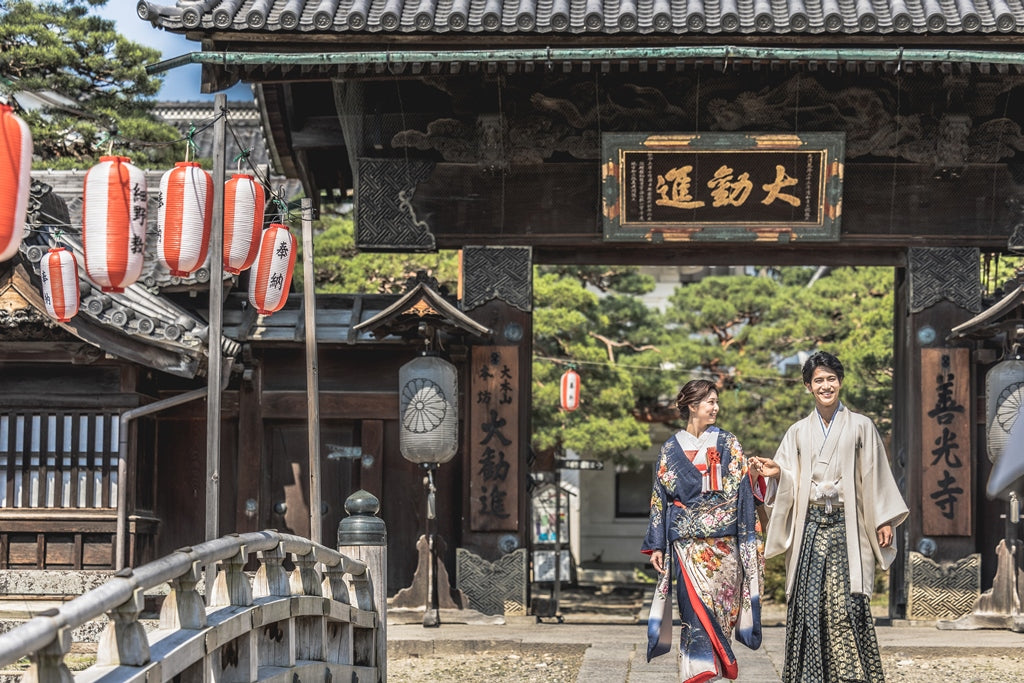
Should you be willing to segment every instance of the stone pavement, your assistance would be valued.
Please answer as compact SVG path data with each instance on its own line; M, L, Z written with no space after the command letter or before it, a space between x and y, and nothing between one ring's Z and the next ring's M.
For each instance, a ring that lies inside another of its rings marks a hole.
M478 652L557 651L558 645L581 644L588 645L578 677L579 682L618 683L677 683L675 651L646 663L646 626L642 619L627 623L613 615L566 614L562 623L549 618L538 624L532 616L506 620L499 617L479 617L467 619L456 611L441 610L441 626L427 629L422 626L422 613L405 615L390 611L388 628L389 657L440 654L462 654ZM897 651L909 656L926 657L931 653L946 655L999 656L1006 653L1019 653L1024 646L1024 634L1003 630L950 631L937 629L933 624L883 625L876 626L882 652ZM739 663L739 683L775 683L781 680L785 630L780 620L769 616L764 627L762 648L754 652L735 642L734 650Z

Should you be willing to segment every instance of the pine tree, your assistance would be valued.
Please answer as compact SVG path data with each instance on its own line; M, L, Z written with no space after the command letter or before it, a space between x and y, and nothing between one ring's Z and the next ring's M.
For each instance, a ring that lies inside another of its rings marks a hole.
M157 120L151 112L162 78L147 74L145 66L160 59L160 52L126 39L116 32L111 21L90 14L91 8L107 4L105 0L69 0L62 2L33 2L26 0L10 0L0 3L0 94L32 128L36 165L52 168L86 168L107 152L110 139L113 153L130 156L137 166L160 167L173 162L174 150L162 144L180 137L172 127Z

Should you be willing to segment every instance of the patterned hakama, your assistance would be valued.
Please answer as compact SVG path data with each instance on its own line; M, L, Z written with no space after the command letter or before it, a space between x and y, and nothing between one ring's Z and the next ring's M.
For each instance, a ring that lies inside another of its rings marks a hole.
M783 680L787 683L845 683L849 682L882 683L884 678L868 596L861 593L851 594L844 516L844 508L838 507L827 513L824 507L812 505L808 509L795 583L796 589L790 599L787 610L786 653Z

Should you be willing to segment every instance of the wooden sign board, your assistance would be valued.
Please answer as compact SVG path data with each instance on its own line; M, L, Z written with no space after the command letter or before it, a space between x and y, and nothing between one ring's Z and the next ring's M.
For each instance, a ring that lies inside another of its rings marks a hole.
M602 136L602 180L604 237L606 241L817 241L837 241L839 236L845 137L843 133L771 134L708 133L671 135L610 133Z
M470 393L469 464L472 469L470 477L470 526L473 531L517 531L519 518L518 505L518 456L520 444L519 423L520 390L517 346L476 346L472 350L471 386Z
M928 536L971 536L973 503L972 458L973 451L970 402L970 351L965 348L926 348L921 351L922 464L921 502L924 534Z

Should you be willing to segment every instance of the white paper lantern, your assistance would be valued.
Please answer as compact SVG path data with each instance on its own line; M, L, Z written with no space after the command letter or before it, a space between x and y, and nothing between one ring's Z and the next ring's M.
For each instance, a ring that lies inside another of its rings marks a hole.
M285 224L271 224L261 236L259 253L249 275L249 301L261 315L269 315L281 309L287 301L296 257L297 242Z
M99 286L103 292L121 292L137 280L142 270L145 246L147 213L147 186L144 172L131 164L127 157L105 156L85 174L83 199L83 230L82 234L85 268L89 278Z
M406 459L416 463L443 463L452 459L458 450L458 434L457 375L456 368L450 363L437 356L421 356L403 365L399 371L400 403L400 451Z
M77 260L72 252L62 247L57 247L49 251L40 261L40 273L42 294L48 314L62 323L68 322L79 310L80 298Z
M211 175L203 170L197 162L177 162L173 168L162 175L160 187L161 204L158 213L158 257L173 276L187 276L199 269L206 260L212 219L213 203L213 183Z
M236 174L225 185L224 208L224 244L223 265L226 273L237 274L251 267L258 253L264 218L265 200L263 187L256 182L252 175Z
M31 132L23 120L14 114L11 106L0 104L0 262L9 259L17 252L21 243L24 231L31 179L30 175L33 146Z
M560 381L560 405L563 410L569 411L573 411L579 408L580 402L580 375L571 369L562 374Z

